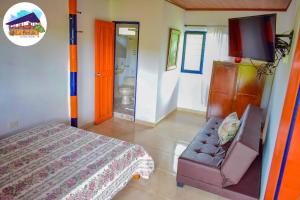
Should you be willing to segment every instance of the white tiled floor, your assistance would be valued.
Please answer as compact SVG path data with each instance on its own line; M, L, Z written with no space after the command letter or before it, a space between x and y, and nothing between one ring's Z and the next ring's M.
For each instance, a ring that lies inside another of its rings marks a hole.
M144 147L155 160L156 170L149 180L132 180L127 187L116 196L114 200L131 200L135 199L142 200L211 200L223 200L225 199L217 195L187 186L180 188L176 187L176 180L177 158L205 123L205 116L191 113L176 111L153 128L135 124L126 120L114 119L107 121L100 125L92 127L89 130L105 135L125 140L129 142L138 144Z

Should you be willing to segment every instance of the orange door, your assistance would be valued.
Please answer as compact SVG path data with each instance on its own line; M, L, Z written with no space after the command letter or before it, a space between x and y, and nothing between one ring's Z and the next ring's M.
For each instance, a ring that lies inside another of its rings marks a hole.
M274 150L272 164L265 196L264 200L286 200L300 199L300 175L299 171L300 161L300 153L299 149L300 143L300 115L298 105L299 107L299 93L300 71L300 39L298 38L296 50L292 66L285 102L283 109L275 148Z
M300 115L299 100L300 102L299 95L299 90L298 92L298 97L297 101L298 105L297 113L297 117L293 120L294 125L292 137L289 148L287 159L284 170L283 177L281 182L280 189L278 195L278 199L294 199L299 200L300 198L300 167L299 169L300 163Z
M114 23L96 20L95 27L95 124L98 124L113 117L113 97L114 63L114 41L115 27Z

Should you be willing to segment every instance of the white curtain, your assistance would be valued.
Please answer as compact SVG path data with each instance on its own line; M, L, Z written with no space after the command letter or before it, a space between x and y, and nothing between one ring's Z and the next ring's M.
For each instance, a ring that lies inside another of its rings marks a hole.
M205 109L206 110L208 102L209 91L211 76L212 75L213 61L228 61L231 59L228 55L228 28L226 27L209 27L201 30L207 31L206 42L204 59L203 72L203 76L202 74L200 78L201 84L201 107Z

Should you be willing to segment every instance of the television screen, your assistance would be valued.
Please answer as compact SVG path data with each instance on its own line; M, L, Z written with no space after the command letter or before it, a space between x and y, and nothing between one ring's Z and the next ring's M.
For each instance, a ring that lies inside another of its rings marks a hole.
M235 57L248 58L270 62L274 62L275 52L275 46L276 24L276 14L270 14L268 15L264 15L248 17L239 18L235 18L229 19L229 56Z

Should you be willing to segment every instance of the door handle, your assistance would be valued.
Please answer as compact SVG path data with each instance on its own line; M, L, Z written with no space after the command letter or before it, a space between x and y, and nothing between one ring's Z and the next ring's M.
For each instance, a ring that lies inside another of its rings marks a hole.
M103 75L100 73L96 73L97 78L98 77L101 77Z

